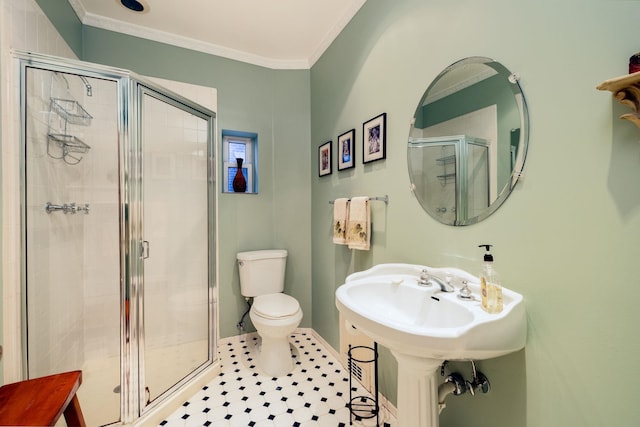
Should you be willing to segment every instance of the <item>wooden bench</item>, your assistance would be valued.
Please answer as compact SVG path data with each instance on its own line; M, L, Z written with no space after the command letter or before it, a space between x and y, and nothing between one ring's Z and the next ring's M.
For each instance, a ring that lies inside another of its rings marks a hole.
M74 426L86 427L76 393L82 381L82 371L74 371L8 384L0 387L0 426L54 426L63 413L68 426Z

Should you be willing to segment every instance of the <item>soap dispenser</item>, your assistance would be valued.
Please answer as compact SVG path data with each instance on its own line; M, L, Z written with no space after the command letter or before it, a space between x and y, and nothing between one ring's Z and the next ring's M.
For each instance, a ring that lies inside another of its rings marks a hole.
M478 246L486 248L480 277L481 295L482 308L489 313L499 313L503 310L502 290L497 272L493 263L494 262L494 258L490 251L491 245L483 244Z

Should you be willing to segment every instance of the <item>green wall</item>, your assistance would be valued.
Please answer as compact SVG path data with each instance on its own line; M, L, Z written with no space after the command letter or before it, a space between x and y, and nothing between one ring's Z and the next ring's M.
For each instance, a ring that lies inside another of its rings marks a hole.
M528 315L528 342L524 351L478 364L490 380L493 388L489 395L450 397L441 418L441 427L637 426L640 418L636 386L640 379L636 292L639 282L635 268L640 258L640 129L616 117L629 110L612 101L611 94L594 89L600 81L627 73L628 57L638 50L637 19L640 13L639 1L524 1L488 0L478 1L369 0L311 71L312 159L318 146L354 126L360 142L362 122L382 112L388 113L387 160L363 165L359 147L357 168L320 178L312 170L313 326L333 347L338 345L338 313L334 304L334 293L347 274L389 261L460 267L477 274L483 256L477 244L493 243L496 263L506 286L524 294ZM461 228L443 226L424 213L410 191L405 157L409 122L426 87L448 65L467 56L489 56L518 74L531 111L531 139L524 180L498 212L480 224ZM369 252L352 251L331 243L331 210L327 202L340 196L389 194L390 204L372 203L373 245ZM382 389L395 401L393 363L383 354ZM452 366L469 376L467 363Z
M82 23L67 0L35 0L38 5L56 28L58 32L77 56L81 58L82 46L83 42L82 37Z
M273 248L289 249L285 290L299 300L305 316L302 323L303 327L311 327L310 234L310 178L309 174L310 150L310 70L288 71L277 71L91 27L83 27L83 60L125 68L142 75L181 81L216 88L218 96L217 137L220 144L221 129L258 133L259 194L241 194L219 193L218 207L219 223L219 300L220 336L225 337L239 334L236 325L247 307L240 293L235 254L240 251ZM247 328L253 330L247 316Z
M603 80L626 73L628 56L637 51L636 17L640 15L640 2L634 0L476 1L369 0L311 71L274 71L88 27L83 28L83 59L128 68L138 73L217 87L219 128L257 132L260 139L260 195L219 195L221 336L233 335L244 304L239 294L234 255L238 250L282 246L291 250L286 289L301 301L305 315L303 326L312 325L332 346L338 347L338 316L333 294L347 274L384 262L408 262L439 266L456 266L475 272L482 258L478 243L491 243L505 285L525 295L529 322L527 347L522 352L478 363L493 385L488 395L451 397L441 417L441 427L637 426L640 415L635 384L640 380L637 356L640 346L634 320L638 280L632 270L640 256L640 191L640 130L617 116L628 111L594 86ZM425 88L446 66L464 57L478 55L493 57L520 75L531 113L531 138L524 179L503 207L481 224L460 228L442 226L424 213L410 192L406 164L406 143L410 119ZM388 159L362 166L359 147L356 168L317 178L317 146L354 127L360 141L362 122L382 112L388 112ZM373 248L366 253L331 244L331 199L359 195L390 195L390 204L373 203ZM384 351L381 378L383 392L395 402L395 366L389 353ZM451 366L469 376L466 363Z

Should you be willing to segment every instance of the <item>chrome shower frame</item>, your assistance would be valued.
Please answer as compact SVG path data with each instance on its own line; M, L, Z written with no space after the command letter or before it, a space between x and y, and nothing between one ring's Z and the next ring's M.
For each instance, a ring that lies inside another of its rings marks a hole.
M92 90L85 77L112 81L116 83L118 111L117 125L118 143L120 259L120 399L120 423L131 424L152 411L181 389L218 365L216 356L218 315L217 302L217 216L214 160L217 156L214 142L216 113L135 73L124 69L28 52L14 51L13 56L19 69L20 83L20 171L21 265L20 269L22 303L22 378L28 378L27 323L26 300L27 276L26 255L26 136L25 125L26 105L26 77L27 67L55 72L74 74L80 77L88 91ZM151 93L165 101L206 120L208 124L207 147L207 167L208 269L208 360L152 402L148 404L144 390L144 328L142 312L144 240L142 225L142 185L141 116L140 99L143 93Z

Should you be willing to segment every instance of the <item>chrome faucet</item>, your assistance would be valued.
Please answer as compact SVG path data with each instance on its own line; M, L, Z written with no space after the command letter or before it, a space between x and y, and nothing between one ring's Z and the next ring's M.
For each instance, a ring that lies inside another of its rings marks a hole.
M435 285L439 286L441 292L452 292L456 291L450 282L450 278L448 276L446 282L442 280L436 276L428 273L426 269L423 269L419 277L418 284L422 286L430 286Z

